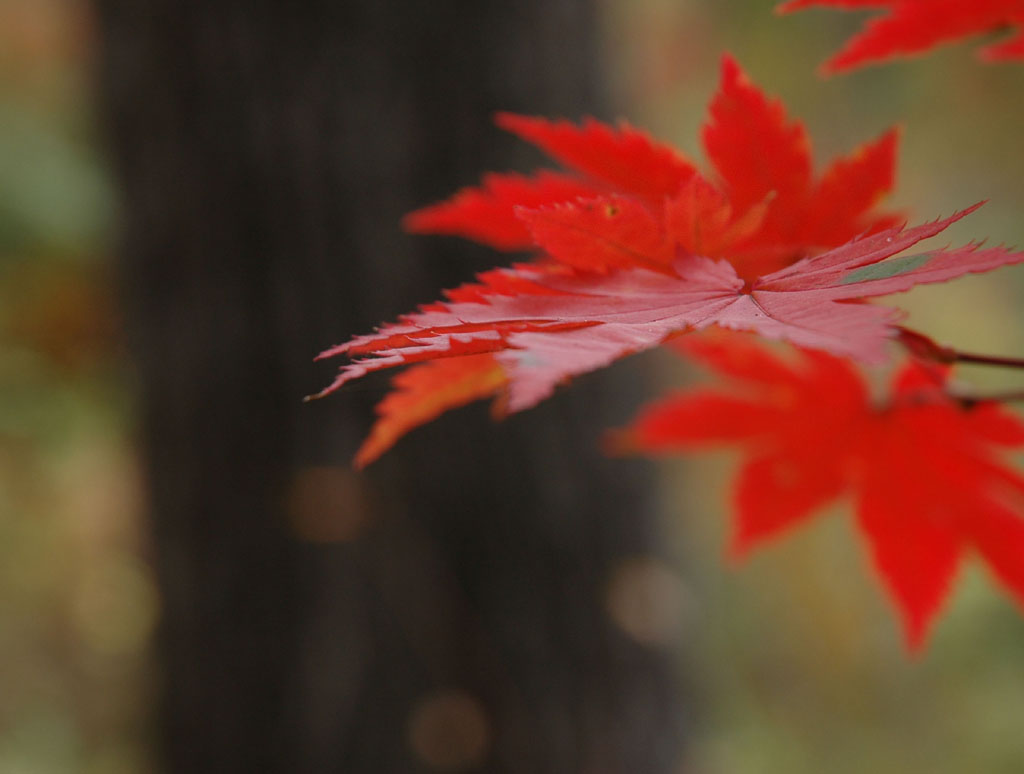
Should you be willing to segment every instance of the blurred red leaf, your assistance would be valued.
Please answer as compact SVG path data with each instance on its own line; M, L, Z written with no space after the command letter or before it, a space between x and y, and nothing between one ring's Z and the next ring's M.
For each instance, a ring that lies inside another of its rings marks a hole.
M956 42L984 33L1024 24L1024 0L790 0L777 7L778 12L787 13L814 7L831 7L845 10L884 9L888 12L867 22L862 31L849 40L842 50L825 63L822 69L824 73L838 73L865 65L923 53L939 45ZM979 55L984 61L1024 60L1024 31L1018 30L1014 35L1003 41L981 49Z
M860 374L847 362L822 352L802 351L789 361L748 340L732 336L680 339L679 347L729 380L727 386L694 390L663 399L647 408L630 427L612 437L617 450L660 454L690 451L716 444L737 445L745 452L734 490L735 522L730 550L739 556L811 518L818 509L846 494L855 501L857 526L867 540L877 572L901 615L908 647L918 649L948 592L963 552L977 550L998 580L1024 605L1024 522L1016 515L1024 501L1024 478L999 461L998 450L1024 448L1024 423L997 404L985 403L966 408L945 393L943 372L910 362L896 375L887 404L875 406Z

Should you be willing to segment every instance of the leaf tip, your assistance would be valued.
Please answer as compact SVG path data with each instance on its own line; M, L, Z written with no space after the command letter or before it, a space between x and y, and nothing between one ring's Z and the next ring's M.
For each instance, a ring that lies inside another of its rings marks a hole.
M309 403L323 398L335 390L335 385L333 384L316 393L303 396L302 401L304 403Z
M774 7L773 12L777 15L784 15L796 12L806 7L806 2L803 0L787 0L784 2L779 3Z
M498 111L493 115L493 120L496 126L505 131L514 134L527 141L531 141L530 137L524 135L529 133L531 129L535 129L548 123L547 119L536 116L531 116L505 111Z
M743 83L746 79L745 73L736 58L729 51L722 54L720 62L721 86L723 90L729 87L735 87Z
M856 67L851 64L843 62L837 55L821 63L816 69L816 73L820 78L825 79L844 74Z
M508 130L508 125L516 123L527 117L509 111L495 111L492 117L494 124L500 128Z
M378 459L386 449L379 449L372 446L368 438L357 451L352 460L352 466L354 470L361 472Z
M921 659L926 649L928 629L928 623L923 617L909 612L903 619L904 637L904 645L907 655L912 659Z
M412 234L422 234L430 232L431 215L437 211L435 207L428 205L405 214L400 221L400 225L403 231Z
M755 542L750 535L746 534L741 530L736 530L733 534L726 548L725 557L727 564L734 568L739 566L746 561Z
M735 57L732 53L727 51L722 54L720 58L720 62L722 70L730 69L732 70L739 69L739 65Z

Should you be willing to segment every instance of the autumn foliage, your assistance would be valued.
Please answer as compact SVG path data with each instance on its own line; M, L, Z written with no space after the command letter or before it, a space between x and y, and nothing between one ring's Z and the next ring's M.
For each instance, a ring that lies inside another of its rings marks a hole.
M498 124L540 147L571 171L487 175L479 187L463 189L449 200L409 214L405 226L417 232L459 235L505 249L535 251L533 262L481 274L478 282L447 292L447 299L325 352L320 357L344 354L362 358L344 368L322 395L373 370L413 364L395 387L406 399L388 398L377 408L381 418L357 459L367 465L403 433L446 410L476 399L498 395L497 413L525 408L548 396L560 381L658 343L681 330L736 318L758 321L753 295L743 292L745 284L849 239L892 227L900 219L875 207L894 184L897 134L893 129L814 174L810 140L801 122L789 120L781 103L765 96L728 56L702 137L713 171L705 176L685 155L624 124L615 129L590 119L579 125L500 113ZM877 324L849 344L869 359L880 357L877 345L888 334ZM435 382L436 367L423 362L458 356L459 362L444 366L450 385L443 393L422 387ZM800 310L784 304L782 326L802 341ZM630 304L635 317L610 319L598 306ZM860 318L878 318L877 309L840 309ZM499 383L485 377L497 363L505 376ZM665 303L676 306L674 318L662 320ZM818 321L828 329L841 323L841 316ZM765 286L765 304L781 298ZM694 298L690 282L700 286L702 295ZM775 323L769 317L760 326L766 330Z
M660 454L735 445L744 453L734 490L735 519L730 550L738 556L814 516L817 510L841 497L853 500L857 526L867 539L874 564L903 619L908 645L920 647L929 626L948 594L963 553L978 552L996 578L1024 604L1024 522L1018 515L1024 505L1024 478L1000 458L1000 452L1024 447L1024 422L995 403L965 404L946 392L944 369L910 361L895 371L886 399L876 403L862 375L847 361L822 352L808 350L779 354L737 335L725 337L679 339L679 349L723 377L725 384L668 397L646 408L632 426L613 437L616 450Z
M940 45L957 42L983 34L1015 28L1010 35L982 48L979 53L980 59L991 62L1024 59L1024 0L790 0L777 7L778 12L786 13L819 6L850 10L872 10L881 12L866 23L862 31L849 40L842 50L831 58L822 68L824 73L838 73L866 65L922 53Z
M417 233L461 236L503 251L530 253L517 263L490 271L392 323L326 350L319 357L347 356L350 360L318 398L375 371L405 366L377 410L378 420L355 458L359 468L372 462L408 431L472 400L493 398L496 417L529 408L572 379L631 354L666 344L713 369L723 384L666 398L645 410L631 427L616 433L611 444L618 452L661 454L731 444L744 454L734 491L735 519L731 549L736 556L805 521L830 502L849 499L884 586L901 614L909 647L921 646L966 551L980 555L999 582L1024 604L1024 480L1000 454L1024 446L1024 424L999 403L953 394L946 378L957 353L901 326L902 311L871 299L1024 261L1024 253L1000 246L917 247L980 205L914 227L879 205L894 186L898 133L892 129L815 172L809 136L778 100L767 97L728 55L701 134L706 166L624 123L614 128L590 118L578 123L502 113L497 125L546 152L562 169L484 175L481 183L406 216L405 227ZM834 72L1024 20L1024 2L929 0L794 0L779 7L788 12L816 5L887 10L829 64ZM886 399L873 401L858 363L887 367L898 344L911 356L894 373ZM988 49L990 57L1024 56L1018 42ZM704 329L729 329L758 335L698 334Z

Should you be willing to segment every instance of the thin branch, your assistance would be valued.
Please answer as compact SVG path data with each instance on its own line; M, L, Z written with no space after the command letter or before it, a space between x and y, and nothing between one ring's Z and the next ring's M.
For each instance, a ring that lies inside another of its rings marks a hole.
M897 340L913 355L920 358L944 364L967 363L1020 369L1024 369L1024 358L989 355L962 351L952 347L941 345L924 335L903 327L898 327Z
M965 352L957 350L953 350L954 358L954 362L970 363L995 366L1024 369L1024 358L1018 358L978 354Z

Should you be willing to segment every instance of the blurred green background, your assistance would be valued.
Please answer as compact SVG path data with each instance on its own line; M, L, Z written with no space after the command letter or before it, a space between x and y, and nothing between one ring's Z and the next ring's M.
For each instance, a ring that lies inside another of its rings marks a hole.
M114 195L100 154L90 78L94 37L87 4L73 0L0 0L0 396L0 771L11 774L87 773L116 774L146 771L146 647L158 610L140 531L140 488L131 451L129 381L118 351L110 265Z
M82 0L0 0L0 518L0 772L7 774L115 774L150 771L151 678L146 653L158 611L142 521L143 498L132 450L132 380L121 353L111 265L117 209L100 142L91 77L95 39L87 3ZM688 682L694 737L681 771L709 774L856 772L1019 772L1024 770L1024 618L972 563L923 655L910 660L844 508L733 569L722 561L730 459L710 457L663 463L666 524L678 545L679 567L624 567L622 595L610 594L610 611L631 633L676 648ZM860 15L816 11L778 18L763 0L605 0L607 70L624 117L701 159L698 137L723 50L732 52L756 82L807 123L820 166L898 122L904 129L897 189L889 205L925 221L985 198L990 204L949 231L954 244L975 238L1024 245L1024 66L978 64L969 44L945 48L927 57L821 81L813 71L863 21ZM1020 299L1024 297L1024 267L909 293L910 325L958 347L995 353L1024 354ZM973 369L961 375L986 390L1020 384L1020 375ZM651 358L668 380L687 376L669 356ZM636 589L649 606L648 617L631 615Z

